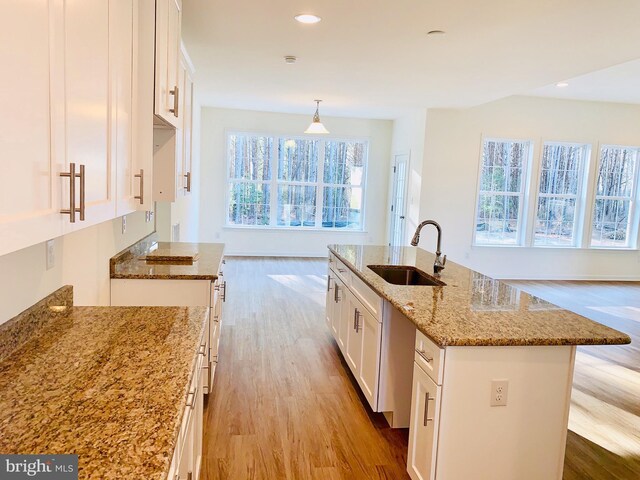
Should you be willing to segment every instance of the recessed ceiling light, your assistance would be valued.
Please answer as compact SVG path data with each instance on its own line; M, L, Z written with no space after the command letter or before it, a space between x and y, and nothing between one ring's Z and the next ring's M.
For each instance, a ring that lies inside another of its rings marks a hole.
M294 17L296 21L306 24L313 24L317 23L321 21L321 17L318 16L313 14L299 14Z
M445 31L439 30L432 30L427 32L427 35L432 36L441 35L445 35L446 33Z
M566 82L558 82L557 84L556 82L556 87L560 88L564 88L570 85Z

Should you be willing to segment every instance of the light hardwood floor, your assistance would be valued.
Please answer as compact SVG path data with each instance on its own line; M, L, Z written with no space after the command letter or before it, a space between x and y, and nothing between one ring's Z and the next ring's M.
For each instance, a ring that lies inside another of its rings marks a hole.
M628 334L632 340L631 345L581 347L577 349L569 424L569 431L565 461L564 480L589 480L593 479L630 480L640 480L640 282L519 281L511 284L554 304L588 317Z
M406 470L407 430L390 430L381 415L371 412L341 356L324 320L327 262L322 260L270 259L246 259L228 258L224 273L228 288L214 389L206 405L203 479L270 479L409 479Z
M273 480L284 479L381 479L406 480L407 429L389 429L382 415L371 412L331 336L324 320L327 261L314 259L227 258L225 277L229 285L214 389L206 403L203 479ZM582 282L517 282L519 286L540 297L624 331L632 336L632 346L579 348L576 367L564 480L640 480L640 354L637 343L640 339L640 286L636 284L589 284Z

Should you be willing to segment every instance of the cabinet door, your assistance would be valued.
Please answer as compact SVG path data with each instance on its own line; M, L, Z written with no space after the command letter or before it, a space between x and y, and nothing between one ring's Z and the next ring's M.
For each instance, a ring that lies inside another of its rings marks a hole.
M364 394L373 410L377 411L380 362L380 356L382 324L365 308L359 308L358 325L361 332L362 347L361 345L361 359L359 372L357 378Z
M184 101L183 114L183 146L182 169L182 189L185 195L189 195L192 190L194 181L192 167L192 159L193 135L192 131L193 119L193 104L194 84L191 75L187 67L184 72L184 80L183 97Z
M327 289L325 307L325 317L327 325L331 331L332 329L333 315L334 309L333 305L335 304L335 280L332 275L331 271L329 270L327 278Z
M349 301L348 290L342 281L337 276L335 283L337 291L337 304L335 307L334 322L335 328L337 331L337 342L343 354L346 355L349 324L348 318L349 316Z
M115 188L116 168L114 160L110 154L109 135L114 135L108 118L110 94L109 59L109 0L85 0L65 3L65 130L67 169L70 163L85 166L85 220L81 221L77 215L75 224L65 220L65 232L77 230L115 217ZM69 181L64 186L63 203L68 209L69 201ZM81 208L81 193L78 185L76 206Z
M433 381L418 365L414 363L409 442L409 448L407 460L407 470L413 480L427 480L435 478L435 472L440 405L441 389Z
M358 379L361 364L362 346L362 340L363 336L361 324L362 309L361 305L349 291L347 296L349 305L348 310L348 314L346 318L347 330L347 345L345 358L354 375Z
M155 70L155 114L171 125L178 126L178 121L180 117L179 107L180 95L178 79L178 68L180 39L181 5L181 0L156 0L156 54Z
M135 181L134 164L132 146L133 124L133 104L132 100L133 88L132 80L133 34L133 20L134 0L120 0L111 2L109 11L110 19L109 25L110 37L110 74L111 78L110 95L110 145L112 161L117 165L117 183L116 187L117 203L117 216L121 216L136 210L138 200L134 198L137 194L138 187Z
M53 147L50 138L53 114L52 103L60 103L64 91L54 91L54 86L61 77L53 67L62 66L58 55L51 57L49 52L62 52L63 45L54 43L55 36L53 30L62 25L61 15L48 2L4 1L0 23L0 61L4 72L0 94L0 103L5 113L0 118L0 154L3 170L0 176L0 255L8 253L61 235L63 220L60 212L60 193L62 179L58 177L59 167L64 161L64 151Z

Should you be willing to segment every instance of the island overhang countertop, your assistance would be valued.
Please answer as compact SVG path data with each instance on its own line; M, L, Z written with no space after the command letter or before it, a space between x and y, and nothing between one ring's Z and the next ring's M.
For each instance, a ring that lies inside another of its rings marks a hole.
M370 269L368 265L410 265L433 276L434 254L417 247L397 247L362 245L328 245L329 250L355 274L414 323L418 329L441 347L454 346L541 346L564 345L604 345L627 344L631 342L628 335L569 311L563 309L511 286L507 283L476 272L448 260L439 278L447 286L410 286L390 284Z
M198 347L205 329L208 312L206 307L73 307L67 302L53 303L45 298L37 328L10 353L0 360L0 451L6 454L78 454L80 478L164 480L168 474L184 411L185 400L197 358ZM20 326L11 336L26 336Z

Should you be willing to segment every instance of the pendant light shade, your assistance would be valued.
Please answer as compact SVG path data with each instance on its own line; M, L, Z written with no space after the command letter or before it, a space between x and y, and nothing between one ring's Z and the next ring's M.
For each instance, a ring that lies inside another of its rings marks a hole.
M314 100L317 104L316 112L313 117L312 123L310 125L304 133L309 134L327 134L331 133L324 127L320 120L319 113L319 103L323 100Z

